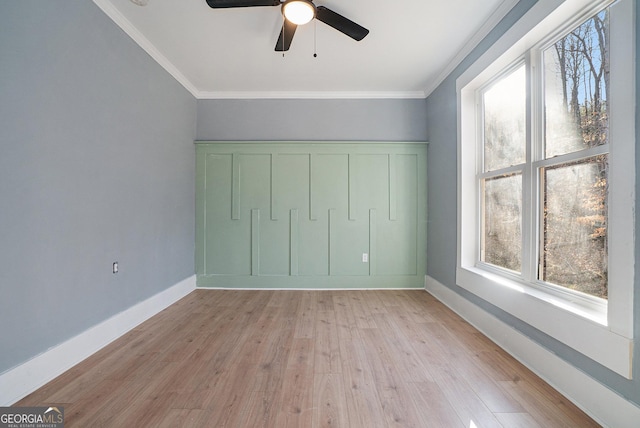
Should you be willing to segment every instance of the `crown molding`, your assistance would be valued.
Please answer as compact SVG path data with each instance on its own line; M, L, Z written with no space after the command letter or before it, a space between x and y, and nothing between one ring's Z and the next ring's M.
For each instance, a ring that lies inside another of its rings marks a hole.
M198 98L198 90L180 70L151 43L109 0L92 0L116 25L117 25L145 51L162 67L196 98Z
M477 46L490 32L509 12L520 0L504 0L478 30L464 45L433 81L425 88L423 95L424 98L428 97L455 69Z
M200 91L197 97L199 99L425 99L424 91L208 91Z

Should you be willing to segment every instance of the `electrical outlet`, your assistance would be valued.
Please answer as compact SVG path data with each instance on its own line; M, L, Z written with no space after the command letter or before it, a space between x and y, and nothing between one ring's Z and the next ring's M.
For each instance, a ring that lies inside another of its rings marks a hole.
M116 261L117 262L113 262L112 266L112 270L113 274L119 273L118 272L118 262Z
M362 256L362 262L364 263L368 263L368 253L363 253Z

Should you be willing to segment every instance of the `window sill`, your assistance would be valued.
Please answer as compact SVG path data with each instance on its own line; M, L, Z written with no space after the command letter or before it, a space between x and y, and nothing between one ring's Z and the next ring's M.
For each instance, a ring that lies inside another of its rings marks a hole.
M463 267L457 269L456 281L458 285L539 330L628 379L632 378L631 364L632 360L633 340L615 333L608 327L606 311L586 307L535 288L476 267Z
M569 292L555 291L549 285L549 291L545 290L545 286L541 284L540 288L523 281L516 278L511 279L501 274L491 272L491 266L483 267L477 266L466 270L483 277L487 280L504 287L506 287L528 295L561 309L606 327L608 325L607 310L607 303L598 303L589 299L576 296Z

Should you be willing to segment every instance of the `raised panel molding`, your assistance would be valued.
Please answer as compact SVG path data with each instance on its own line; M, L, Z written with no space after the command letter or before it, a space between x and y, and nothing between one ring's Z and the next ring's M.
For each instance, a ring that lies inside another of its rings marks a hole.
M396 158L396 154L388 154L388 164L389 196L389 220L395 221L397 217L397 191Z
M289 271L290 276L298 276L298 259L299 255L298 250L298 234L299 230L298 225L298 209L291 209L290 212L290 273Z
M260 209L252 209L251 212L251 276L258 276L260 273Z
M196 272L198 287L234 288L422 288L426 269L426 143L382 142L220 142L198 141L196 145ZM365 252L368 260L363 262Z
M240 218L239 212L240 208L240 170L239 155L236 153L232 153L232 185L231 220L239 220Z

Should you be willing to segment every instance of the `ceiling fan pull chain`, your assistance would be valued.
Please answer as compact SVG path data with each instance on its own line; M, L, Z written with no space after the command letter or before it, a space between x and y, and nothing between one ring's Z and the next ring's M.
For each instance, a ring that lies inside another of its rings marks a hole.
M314 19L314 52L313 57L316 58L317 56L317 20Z
M282 56L284 59L285 55L285 51L284 47L285 43L285 27L286 22L285 21L286 19L283 13L282 18Z

